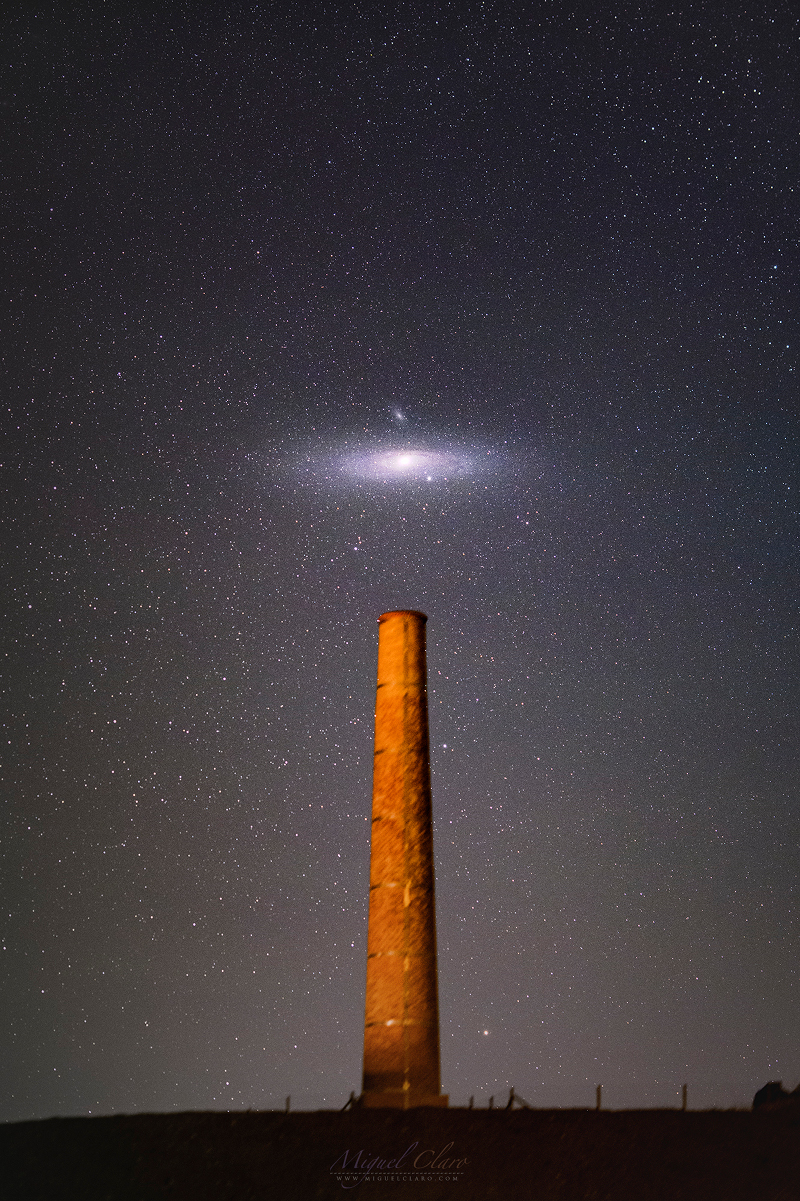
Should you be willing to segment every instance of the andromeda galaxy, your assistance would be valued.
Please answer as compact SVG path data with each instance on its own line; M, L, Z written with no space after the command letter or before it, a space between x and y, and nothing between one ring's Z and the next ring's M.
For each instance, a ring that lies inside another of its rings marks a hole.
M467 455L422 448L398 448L369 453L357 453L343 456L341 463L342 471L347 475L376 480L413 479L432 481L463 474L469 467L470 461Z
M485 447L461 446L443 448L422 444L406 445L398 446L374 446L368 449L348 449L333 453L326 461L326 474L329 479L338 475L354 480L396 483L410 482L437 483L483 475L489 470L496 471L500 466L503 456Z

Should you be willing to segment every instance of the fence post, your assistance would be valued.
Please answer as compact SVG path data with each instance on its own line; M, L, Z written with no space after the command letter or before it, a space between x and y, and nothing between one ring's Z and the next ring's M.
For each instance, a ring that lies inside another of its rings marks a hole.
M682 1086L682 1105L681 1107L684 1112L687 1110L687 1084L684 1083Z
M601 1110L602 1091L602 1085L598 1084L596 1087L596 1110L599 1111Z

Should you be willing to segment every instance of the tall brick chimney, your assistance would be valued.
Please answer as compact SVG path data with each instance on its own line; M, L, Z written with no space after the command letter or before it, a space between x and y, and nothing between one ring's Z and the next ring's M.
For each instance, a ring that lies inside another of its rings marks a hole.
M415 611L394 611L380 616L375 732L367 973L362 1104L368 1107L448 1106L448 1096L440 1094L440 1061L429 746L426 680L425 615Z

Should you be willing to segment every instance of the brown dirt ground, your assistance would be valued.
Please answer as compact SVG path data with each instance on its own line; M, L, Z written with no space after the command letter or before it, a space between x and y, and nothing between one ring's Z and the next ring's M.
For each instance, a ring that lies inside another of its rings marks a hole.
M269 1112L191 1113L57 1119L0 1126L3 1197L28 1201L207 1201L288 1201L347 1197L464 1201L520 1198L544 1201L794 1201L800 1200L800 1108L774 1112L714 1111L683 1113L669 1110L598 1112L579 1110L431 1110L273 1113ZM365 1176L366 1167L379 1158L385 1167Z

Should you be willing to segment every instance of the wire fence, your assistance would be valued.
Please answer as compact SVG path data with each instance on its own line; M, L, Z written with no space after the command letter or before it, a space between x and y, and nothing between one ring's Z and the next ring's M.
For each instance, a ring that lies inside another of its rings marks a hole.
M765 1082L755 1085L750 1092L740 1081L711 1081L688 1082L664 1089L662 1096L653 1097L651 1092L648 1100L638 1103L625 1098L625 1090L616 1085L608 1087L599 1082L587 1096L555 1102L546 1096L538 1096L529 1092L525 1098L512 1085L495 1094L484 1095L474 1094L459 1101L451 1095L450 1108L501 1110L539 1109L592 1109L600 1111L647 1110L672 1109L686 1112L735 1109L748 1110L752 1108L754 1095ZM286 1096L283 1104L270 1106L287 1112L296 1111L336 1110L345 1111L360 1108L360 1096L354 1090L343 1104L340 1098L309 1094Z

